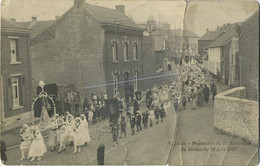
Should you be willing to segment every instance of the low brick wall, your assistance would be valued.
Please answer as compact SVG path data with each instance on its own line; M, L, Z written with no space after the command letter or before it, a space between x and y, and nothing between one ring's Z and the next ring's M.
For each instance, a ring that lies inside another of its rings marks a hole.
M226 133L236 136L240 137L252 143L257 144L259 139L258 134L258 120L259 116L258 111L259 111L258 102L245 99L241 99L246 96L246 92L244 87L237 87L239 88L234 88L224 92L217 95L214 102L214 127Z

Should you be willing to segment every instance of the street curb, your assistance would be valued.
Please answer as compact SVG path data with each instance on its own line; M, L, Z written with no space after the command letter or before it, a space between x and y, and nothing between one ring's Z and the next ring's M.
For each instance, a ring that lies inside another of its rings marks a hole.
M180 112L176 113L176 119L175 119L176 121L175 125L175 129L172 144L171 142L171 147L168 155L167 162L166 160L165 165L169 165L169 163L170 155L172 151L176 144L176 139L178 127L178 123L179 117L178 119L179 113Z

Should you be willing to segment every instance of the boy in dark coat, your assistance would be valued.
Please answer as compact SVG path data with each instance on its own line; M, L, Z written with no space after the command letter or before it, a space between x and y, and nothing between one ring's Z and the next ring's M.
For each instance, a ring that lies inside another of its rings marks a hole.
M207 104L209 100L209 89L207 85L205 83L203 91L204 95L204 99Z
M124 118L122 115L120 124L121 128L120 133L120 137L118 138L122 138L122 136L123 132L126 138L126 125L125 116Z
M135 128L134 130L136 123L136 116L135 118L134 114L132 114L130 120L130 124L132 131L132 135L135 135Z
M159 108L155 108L154 113L156 120L156 124L160 123L159 122L159 116L160 116L159 112Z
M161 120L162 123L165 116L165 111L163 105L163 103L162 103L159 110L159 113Z
M136 123L137 131L140 131L142 129L141 124L141 118L142 120L141 115L139 111L137 111L136 119Z
M187 101L185 95L182 99L183 109L186 109L186 105Z
M215 84L213 83L212 89L212 93L213 97L212 99L214 102L215 97L217 93L217 88Z
M139 104L137 100L134 100L133 107L134 105L134 114L136 117L137 112L139 109Z

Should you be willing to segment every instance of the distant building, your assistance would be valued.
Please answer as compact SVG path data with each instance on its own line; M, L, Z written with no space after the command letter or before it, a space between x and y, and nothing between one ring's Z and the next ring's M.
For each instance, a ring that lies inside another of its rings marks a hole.
M242 23L241 28L241 32L239 38L239 55L238 59L240 60L239 64L241 65L241 69L239 73L241 72L241 85L239 86L245 86L247 98L254 100L259 101L259 11L252 16L244 22Z
M118 91L122 97L137 90L148 87L153 85L149 79L145 84L141 78L155 73L154 60L154 50L147 37L143 37L143 33L144 29L138 27L133 20L126 16L125 11L125 5L117 5L115 10L90 4L86 4L84 0L74 0L74 6L55 20L51 21L37 21L29 23L20 23L32 27L32 34L30 51L32 55L33 81L33 91L35 92L39 81L42 80L47 84L55 83L67 85L72 84L80 91L81 95L91 95L91 93L98 94L105 92L112 98Z
M32 102L32 87L31 58L29 52L30 30L22 28L19 26L13 23L14 19L10 21L3 18L1 20L1 49L0 72L0 93L1 127L1 131L9 129L15 127L19 126L23 123L27 123L28 119L32 118L31 104Z
M212 31L209 31L209 29L207 29L205 34L200 38L198 40L198 52L201 57L207 56L208 54L208 50L207 45L208 47L209 43L216 39L220 34L221 36L222 31L226 28L226 26L224 23L223 26L219 27L219 25L216 30Z
M198 54L198 41L199 37L194 33L187 30L177 29L175 30L171 29L171 25L167 23L161 23L163 24L156 22L156 21L153 16L150 16L147 21L145 25L145 23L139 24L139 26L146 29L147 34L151 35L153 37L155 44L156 67L156 70L161 69L167 70L171 68L171 62L174 62L179 65L179 61L182 56L187 55L194 55Z

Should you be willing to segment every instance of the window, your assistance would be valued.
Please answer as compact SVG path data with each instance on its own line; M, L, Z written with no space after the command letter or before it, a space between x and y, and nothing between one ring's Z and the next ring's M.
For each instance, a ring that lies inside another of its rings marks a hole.
M137 91L138 89L138 71L135 71L134 76L134 91Z
M19 91L19 78L17 75L16 77L12 77L11 80L12 88L13 104L13 108L16 108L20 106L20 102Z
M113 60L114 62L118 62L118 47L117 42L113 42L112 49Z
M125 42L124 41L123 46L124 60L125 61L129 61L128 48L128 44L129 43Z
M116 95L119 89L118 82L119 75L116 73L117 74L113 74L113 87L114 95Z
M19 62L19 59L17 49L17 39L10 39L10 49L11 63L12 64Z
M133 44L133 56L135 61L139 59L138 55L138 51L137 48L138 50L137 46L137 42L136 42L134 43Z

